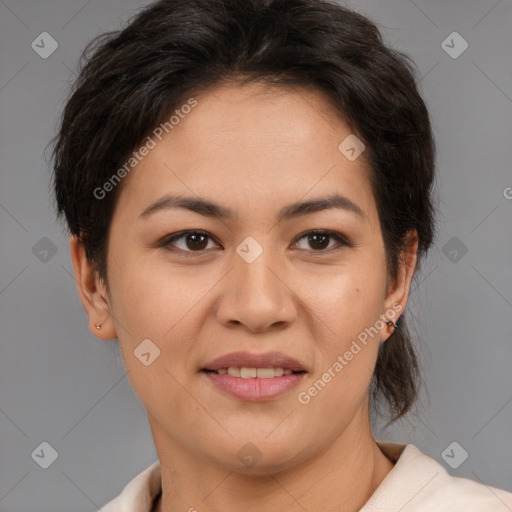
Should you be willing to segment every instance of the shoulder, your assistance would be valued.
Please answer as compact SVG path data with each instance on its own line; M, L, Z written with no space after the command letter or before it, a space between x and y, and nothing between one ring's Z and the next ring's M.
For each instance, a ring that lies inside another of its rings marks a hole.
M360 512L389 512L398 510L405 512L510 512L512 508L512 494L506 491L489 486L467 478L457 477L448 473L445 468L436 461L421 452L418 448L411 444L405 446L378 442L379 446L385 454L396 461L396 464Z
M160 464L158 460L138 474L125 486L120 494L101 508L101 512L151 512L153 508L153 503L155 499L161 491L161 481Z

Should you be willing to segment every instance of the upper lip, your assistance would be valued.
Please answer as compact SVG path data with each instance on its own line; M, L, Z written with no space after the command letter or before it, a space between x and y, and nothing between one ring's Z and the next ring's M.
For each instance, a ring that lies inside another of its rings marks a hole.
M210 370L215 370L232 367L238 367L259 368L270 367L288 369L294 371L306 371L303 365L296 360L280 352L267 352L258 354L247 352L233 352L219 357L207 364L203 369Z

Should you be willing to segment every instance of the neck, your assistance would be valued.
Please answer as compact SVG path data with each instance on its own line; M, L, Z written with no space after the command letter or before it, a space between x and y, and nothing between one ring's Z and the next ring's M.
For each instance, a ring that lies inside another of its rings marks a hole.
M242 510L246 512L294 510L307 510L311 512L356 512L361 509L393 467L393 463L381 452L372 435L368 420L367 428L363 428L360 421L355 421L322 453L288 469L274 473L270 470L263 476L246 475L227 470L209 461L196 459L178 445L170 441L168 435L149 419L160 461L162 480L162 494L155 509L156 512L175 512L181 510L217 512L233 512Z

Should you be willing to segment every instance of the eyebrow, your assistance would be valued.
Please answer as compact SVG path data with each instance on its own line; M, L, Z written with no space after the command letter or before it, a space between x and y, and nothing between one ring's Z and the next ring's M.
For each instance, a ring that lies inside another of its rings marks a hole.
M233 220L236 216L235 212L230 209L206 199L198 197L190 197L165 195L147 207L139 216L139 218L145 219L159 212L173 208L183 208L199 214L206 217L223 220ZM297 202L283 207L278 214L277 221L287 220L301 216L333 208L341 209L355 214L362 220L366 220L366 215L361 208L347 197L339 194L334 194L326 197L322 197L303 202Z

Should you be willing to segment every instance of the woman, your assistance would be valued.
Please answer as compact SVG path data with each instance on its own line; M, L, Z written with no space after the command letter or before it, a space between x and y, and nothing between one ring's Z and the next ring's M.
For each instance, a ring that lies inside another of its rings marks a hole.
M102 511L283 511L506 511L512 508L512 494L456 477L415 447L375 441L370 426L370 408L387 404L392 422L411 410L418 393L418 364L404 318L412 279L433 241L435 231L433 190L435 150L429 117L406 56L385 46L376 26L366 18L336 4L318 0L164 0L148 6L123 31L102 36L82 70L66 106L54 152L57 211L66 218L71 235L70 247L78 288L92 331L103 340L117 339L132 386L145 407L159 460L130 482Z

